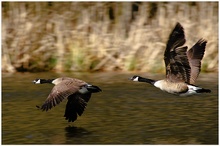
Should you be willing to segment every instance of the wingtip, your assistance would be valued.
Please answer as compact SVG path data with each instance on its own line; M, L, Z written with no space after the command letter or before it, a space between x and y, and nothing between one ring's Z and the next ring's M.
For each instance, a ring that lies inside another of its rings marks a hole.
M177 21L175 28L179 28L184 29L182 25L178 22Z
M179 21L178 23L177 21L176 25L182 26Z
M197 43L203 45L201 44L206 44L207 42L207 40L203 38L200 38Z

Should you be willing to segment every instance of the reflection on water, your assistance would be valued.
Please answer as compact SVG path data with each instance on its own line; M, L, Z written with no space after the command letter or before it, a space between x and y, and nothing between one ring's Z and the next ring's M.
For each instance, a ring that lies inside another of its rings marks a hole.
M69 126L65 128L66 133L66 137L70 138L75 137L82 137L86 135L90 134L86 129L79 127L71 126Z
M134 82L127 80L134 74L110 73L73 73L75 74L68 73L62 74L46 73L30 74L17 74L9 75L3 74L2 91L3 91L2 106L2 143L5 144L218 144L218 78L217 74L201 74L196 85L211 89L213 93L187 97L180 97L165 93L147 84ZM65 108L66 100L48 112L43 112L37 109L36 106L42 104L54 85L35 85L30 82L36 78L56 78L54 77L66 76L80 78L103 89L102 93L93 94L83 115L77 119L75 123L68 123L63 116ZM147 76L156 79L163 78L164 75L149 75ZM144 76L146 74L138 74Z

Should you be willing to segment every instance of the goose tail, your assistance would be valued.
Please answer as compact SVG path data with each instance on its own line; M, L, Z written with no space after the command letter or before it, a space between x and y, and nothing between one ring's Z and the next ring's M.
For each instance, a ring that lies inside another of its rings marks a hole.
M103 91L97 86L91 85L88 85L87 88L87 90L93 93L99 92Z
M211 93L211 91L212 90L208 89L200 88L202 89L197 89L196 92L199 93Z

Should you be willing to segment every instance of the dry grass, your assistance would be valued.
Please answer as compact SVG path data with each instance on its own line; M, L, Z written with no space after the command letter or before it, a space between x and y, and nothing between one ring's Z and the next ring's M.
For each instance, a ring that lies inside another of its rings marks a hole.
M75 71L110 71L114 70L131 71L136 70L140 71L159 72L164 70L163 54L169 34L173 28L176 22L180 22L184 27L187 41L187 45L191 46L201 38L207 39L208 42L202 66L202 71L218 71L218 2L160 2L154 3L150 2L134 3L119 2L115 3L111 2L32 2L2 2L2 70L10 72L19 71L44 71L49 70L62 71L66 71L70 70Z

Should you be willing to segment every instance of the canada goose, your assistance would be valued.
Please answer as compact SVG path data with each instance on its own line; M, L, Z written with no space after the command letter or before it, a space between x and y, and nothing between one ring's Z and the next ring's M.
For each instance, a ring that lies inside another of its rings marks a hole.
M37 106L39 108L44 111L47 111L61 102L62 102L62 100L67 98L68 100L67 104L66 105L65 114L64 116L68 122L74 122L77 118L77 113L80 117L81 116L90 98L92 93L94 93L102 91L99 87L92 85L89 84L81 80L73 78L65 77L59 77L61 78L53 79L35 79L32 83L38 84L51 83L55 85L44 103L41 107Z
M207 92L208 93L212 92L210 91L212 90L201 88L199 87L194 85L195 82L200 72L201 65L201 61L203 57L204 54L207 41L203 39L200 39L188 52L187 50L187 46L182 46L184 45L186 40L185 39L184 30L180 23L177 23L175 27L171 33L169 37L164 55L164 60L166 68L166 78L162 80L154 80L145 78L138 76L133 76L130 80L141 82L145 82L149 83L162 90L172 94L183 95L188 95Z

